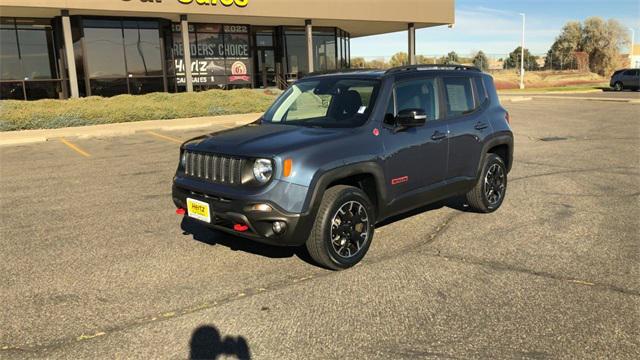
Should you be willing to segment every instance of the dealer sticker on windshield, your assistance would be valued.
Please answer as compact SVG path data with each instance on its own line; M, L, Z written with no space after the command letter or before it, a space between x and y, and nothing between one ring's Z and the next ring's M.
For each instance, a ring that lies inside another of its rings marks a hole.
M187 198L187 204L188 216L192 218L197 219L209 223L211 222L211 217L210 208L208 203L189 198Z

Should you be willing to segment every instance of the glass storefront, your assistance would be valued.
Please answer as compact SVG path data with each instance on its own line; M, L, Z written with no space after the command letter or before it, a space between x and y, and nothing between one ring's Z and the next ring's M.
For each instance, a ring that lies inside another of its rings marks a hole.
M250 87L252 83L252 67L251 60L252 56L250 43L249 26L245 25L196 24L189 24L190 53L191 57L191 67L194 89L201 90L213 88ZM173 24L173 60L172 79L180 91L184 91L185 83L185 67L183 49L183 43L180 24Z
M84 87L87 95L104 96L112 96L122 94L142 94L167 91L167 86L165 82L163 49L161 31L162 27L160 22L144 20L99 19L82 19L82 38L84 71Z
M262 27L246 25L189 23L189 47L191 54L191 64L185 64L180 24L161 19L117 17L71 16L71 26L80 96L113 96L121 94L144 94L152 92L173 92L186 91L186 66L191 66L195 91L216 88L261 87L284 87L309 73L306 35L304 27ZM51 19L0 18L0 99L13 99L65 98L69 95L65 61L60 60L64 55L60 17ZM349 34L337 28L313 27L313 53L314 71L320 72L349 67Z
M53 33L52 20L46 19L0 18L0 99L34 100L46 98L58 98L63 97L62 90L62 81L58 72L55 52L56 48Z
M314 72L321 72L344 68L348 68L350 62L348 56L348 34L340 29L336 28L323 28L313 27L313 40ZM306 36L305 29L301 27L285 27L283 32L284 44L284 62L286 65L285 77L290 82L302 77L309 73L308 68L308 58Z

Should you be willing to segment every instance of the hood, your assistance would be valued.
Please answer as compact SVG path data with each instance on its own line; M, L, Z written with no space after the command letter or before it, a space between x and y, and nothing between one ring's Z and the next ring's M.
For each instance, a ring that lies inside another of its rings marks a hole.
M253 123L241 127L201 136L186 143L185 147L189 150L250 157L257 156L275 156L283 153L297 150L304 147L312 146L319 143L330 142L349 136L354 130L350 128L315 128L302 126L262 123Z

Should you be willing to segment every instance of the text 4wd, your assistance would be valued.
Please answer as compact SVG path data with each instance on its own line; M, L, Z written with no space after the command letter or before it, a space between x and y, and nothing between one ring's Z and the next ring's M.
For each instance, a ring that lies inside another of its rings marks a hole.
M471 210L488 213L499 208L506 195L507 175L512 165L513 135L508 122L508 114L499 102L492 78L476 69L468 67L420 66L394 69L387 71L367 71L310 76L292 85L259 120L246 126L193 139L182 144L179 164L173 186L173 202L188 218L214 228L253 240L281 246L305 246L315 261L330 269L343 269L354 265L364 257L373 240L375 225L387 218L449 197L464 195Z

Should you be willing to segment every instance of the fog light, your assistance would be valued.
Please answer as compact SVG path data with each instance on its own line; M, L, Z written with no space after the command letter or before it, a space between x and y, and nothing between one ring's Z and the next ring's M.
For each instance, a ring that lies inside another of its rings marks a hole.
M278 221L274 222L272 227L275 234L283 234L286 229L286 223L281 221Z
M272 207L270 205L266 204L256 204L251 206L247 209L250 211L268 212L272 211Z

